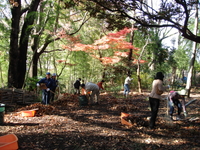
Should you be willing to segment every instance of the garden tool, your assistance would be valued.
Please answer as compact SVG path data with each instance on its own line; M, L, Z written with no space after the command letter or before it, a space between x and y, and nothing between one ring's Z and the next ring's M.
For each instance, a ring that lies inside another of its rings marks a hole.
M41 88L39 89L47 89L47 88L45 84L41 84L39 87ZM50 92L54 94L56 93L51 90L50 91Z

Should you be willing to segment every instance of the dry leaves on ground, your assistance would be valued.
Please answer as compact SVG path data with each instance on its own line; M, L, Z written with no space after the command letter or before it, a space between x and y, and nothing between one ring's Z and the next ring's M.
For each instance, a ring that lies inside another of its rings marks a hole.
M108 94L101 94L101 101L100 105L88 106L79 106L78 96L66 93L59 97L61 98L50 105L44 105L37 103L24 107L19 108L12 112L5 114L5 123L1 126L1 135L12 133L16 134L18 138L19 149L35 149L39 150L46 149L52 149L56 150L63 149L80 149L84 150L93 149L114 149L118 150L123 149L127 150L138 149L184 149L182 150L191 149L200 149L199 138L200 138L199 129L200 120L198 119L199 115L199 109L200 103L199 99L194 103L188 106L188 117L183 120L175 121L170 120L168 116L166 116L166 104L164 100L161 103L157 120L157 127L153 130L149 129L148 125L150 114L149 105L146 94L135 94L126 99L118 96L118 97ZM23 110L37 109L38 109L35 117L22 117L19 112ZM122 118L127 121L131 122L132 126L129 126L121 124L121 112L132 114L127 118Z

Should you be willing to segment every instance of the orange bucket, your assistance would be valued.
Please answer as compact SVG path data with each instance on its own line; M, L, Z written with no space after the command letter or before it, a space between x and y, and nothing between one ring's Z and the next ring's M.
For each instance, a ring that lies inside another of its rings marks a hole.
M25 117L34 117L36 112L36 110L23 110L25 111L21 111L22 116Z
M14 134L7 134L9 135L0 136L0 150L17 150L18 148L18 139L16 135Z

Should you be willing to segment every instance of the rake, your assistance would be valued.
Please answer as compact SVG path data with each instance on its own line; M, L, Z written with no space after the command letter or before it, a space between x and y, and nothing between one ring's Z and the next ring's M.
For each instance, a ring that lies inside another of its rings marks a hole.
M41 90L43 89L47 89L46 85L44 84L42 84L39 86ZM50 91L50 92L54 94L56 93L51 90Z

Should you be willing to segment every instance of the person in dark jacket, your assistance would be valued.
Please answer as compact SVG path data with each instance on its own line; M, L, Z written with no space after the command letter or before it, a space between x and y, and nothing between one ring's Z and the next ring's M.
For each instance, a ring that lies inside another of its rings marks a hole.
M37 86L41 86L39 85L44 84L47 88L46 89L42 89L42 104L47 104L45 105L49 104L50 100L50 91L53 84L52 79L50 77L51 73L50 75L50 72L47 72L46 75L46 77L41 79L41 80L37 82Z
M80 88L81 82L80 84L81 78L77 79L79 80L76 80L75 84L74 82L75 94L80 94Z
M53 73L51 78L52 80L52 85L51 90L52 92L50 94L50 102L53 102L54 100L56 88L58 87L58 80L55 78L57 77L56 73Z

